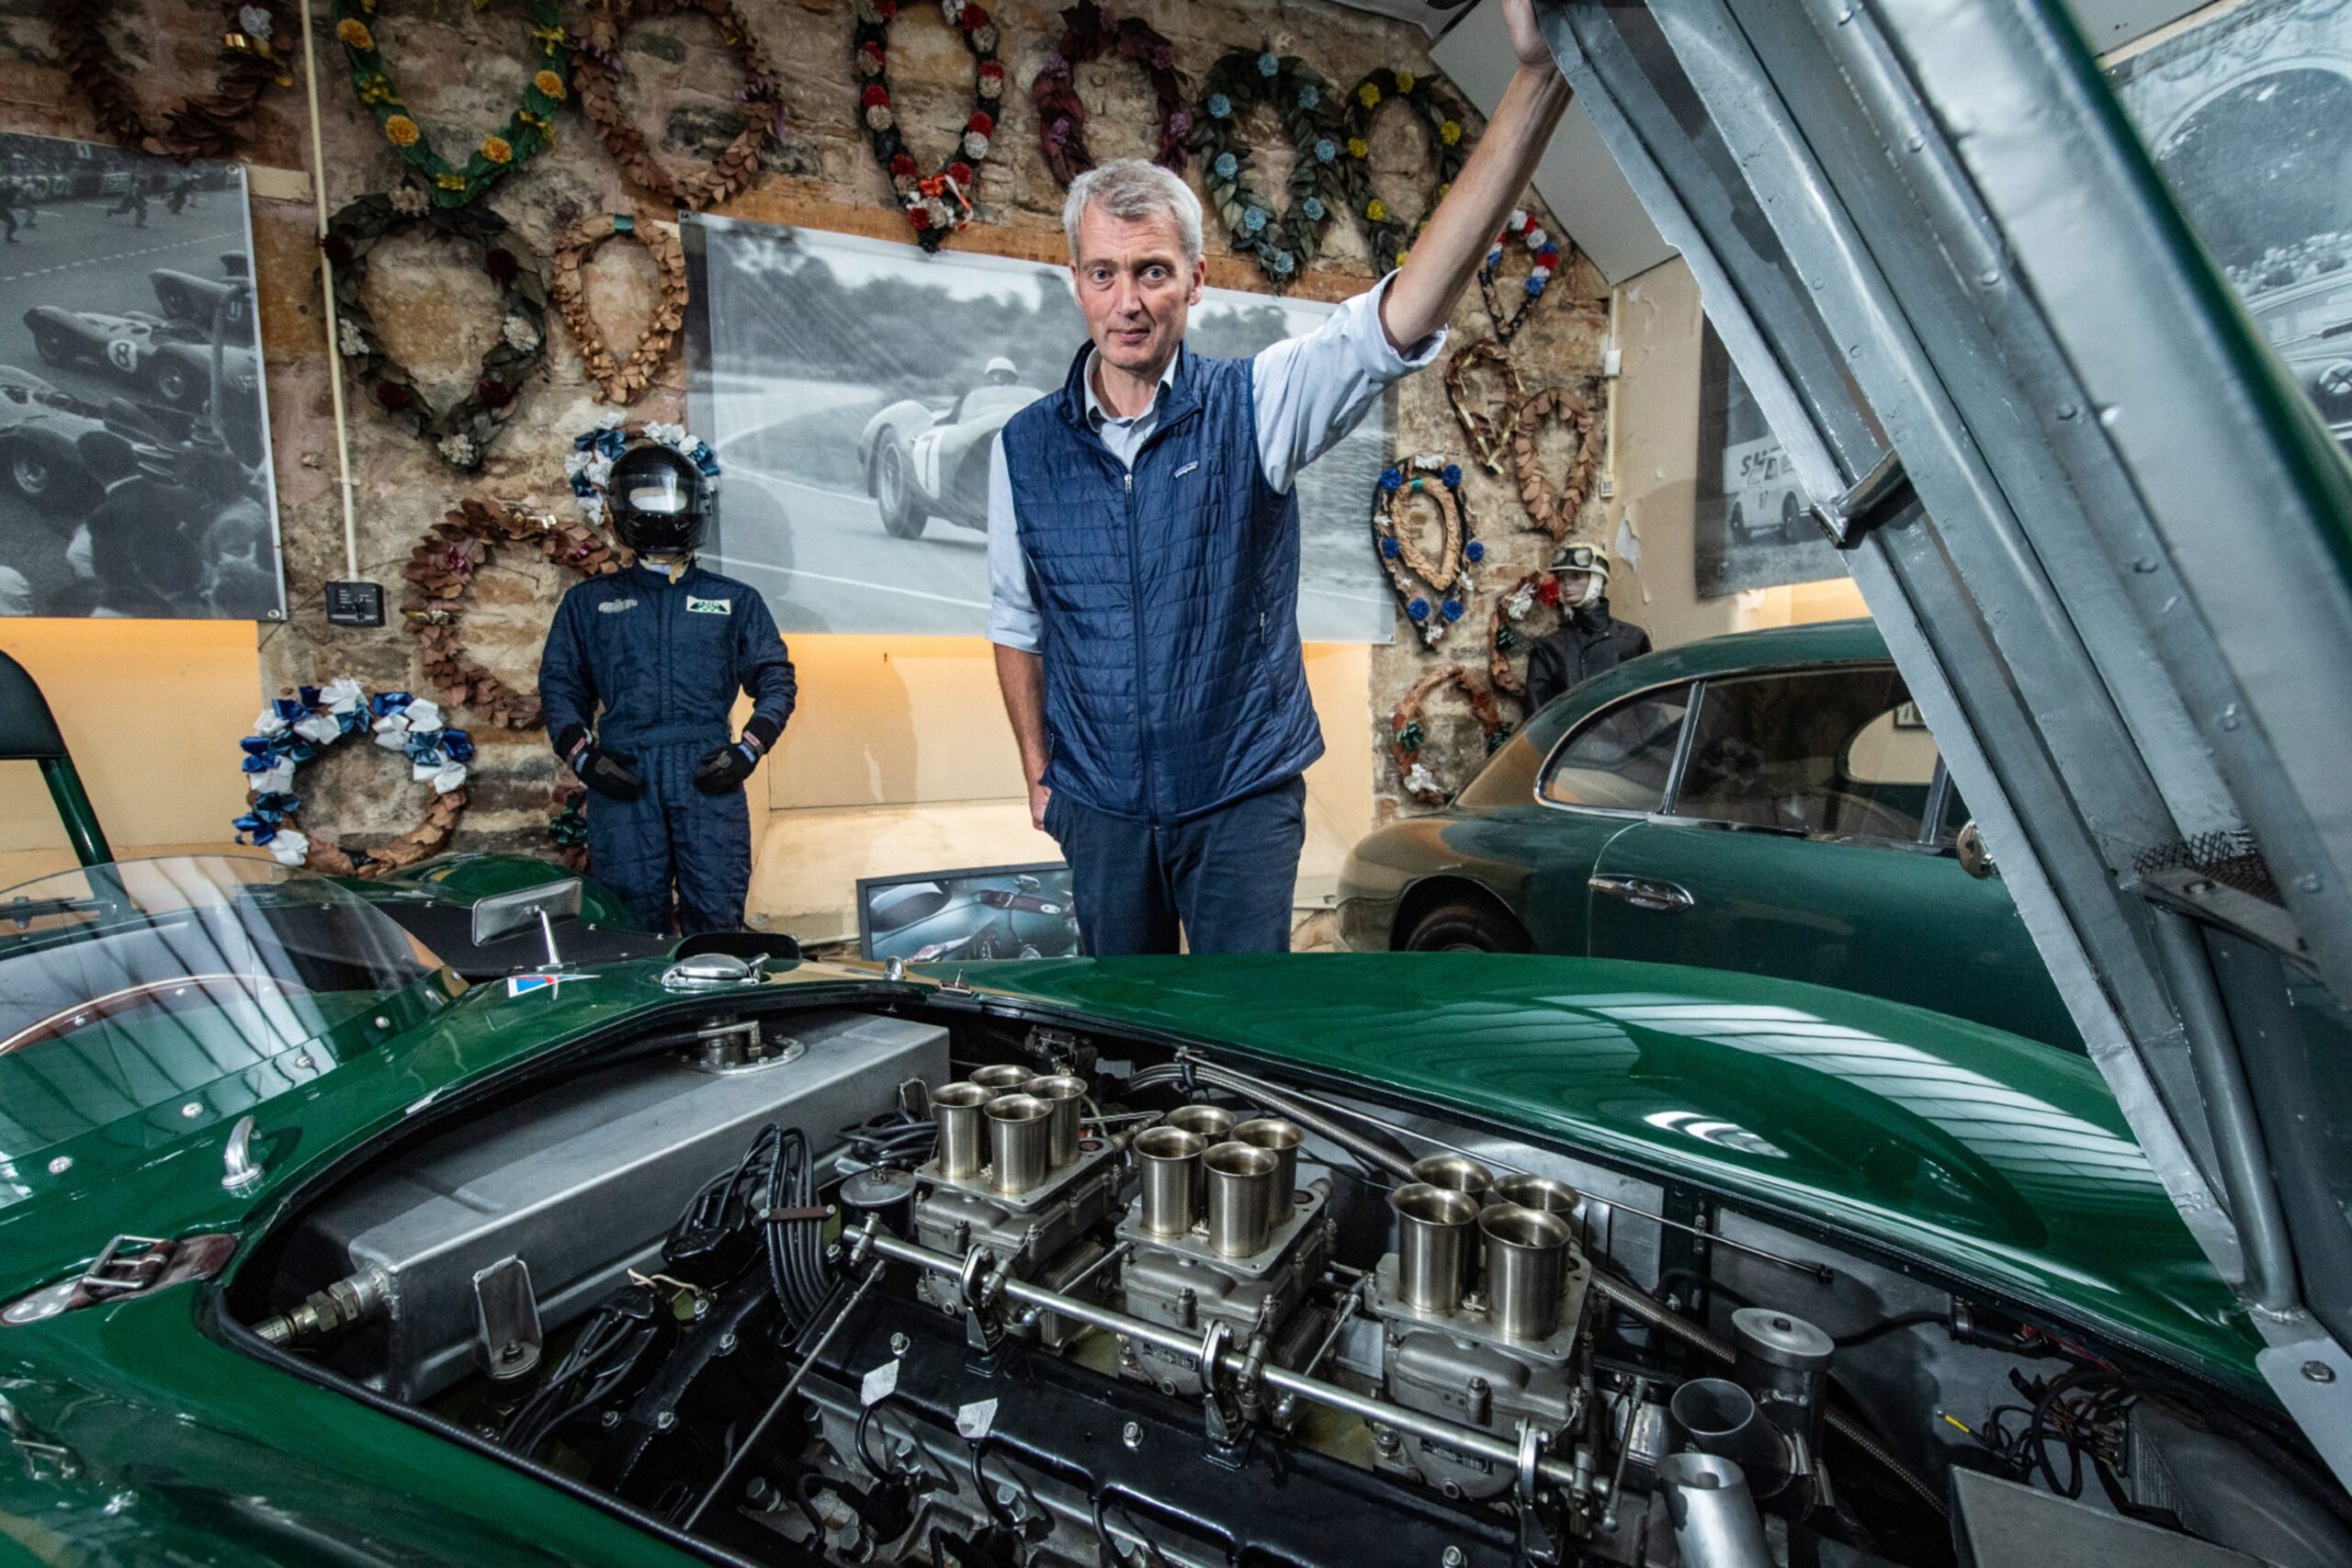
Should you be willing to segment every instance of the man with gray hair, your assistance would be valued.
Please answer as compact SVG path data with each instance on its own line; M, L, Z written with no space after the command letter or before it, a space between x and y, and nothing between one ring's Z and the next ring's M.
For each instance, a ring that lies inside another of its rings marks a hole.
M1304 825L1304 770L1323 752L1295 624L1300 542L1295 476L1353 428L1387 385L1439 356L1447 321L1541 153L1569 96L1523 0L1502 0L1519 67L1471 157L1396 273L1342 306L1312 335L1279 342L1250 359L1218 360L1183 352L1188 313L1204 286L1201 202L1177 175L1136 159L1109 162L1074 181L1064 211L1075 290L1090 333L1062 388L1008 422L993 453L989 526L991 642L1038 829L1054 835L1070 863L1082 943L1091 954L1285 951Z

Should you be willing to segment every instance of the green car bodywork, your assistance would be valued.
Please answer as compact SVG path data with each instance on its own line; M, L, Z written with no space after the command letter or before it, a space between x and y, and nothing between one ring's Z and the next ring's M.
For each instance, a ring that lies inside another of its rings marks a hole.
M1534 715L1445 809L1398 820L1369 835L1351 851L1340 878L1340 941L1359 952L1412 946L1416 928L1441 909L1477 908L1502 921L1500 944L1548 953L1634 959L1733 969L1861 991L1952 1014L2079 1052L2083 1043L2015 906L1999 881L1963 871L1946 834L1927 842L1734 829L1668 808L1657 813L1571 807L1543 798L1538 784L1548 759L1589 719L1636 696L1714 679L1893 667L1873 625L1852 621L1733 634L1642 656L1573 689ZM1690 908L1666 912L1597 896L1590 882L1600 873L1663 880L1695 896Z
M770 965L762 993L780 1004L917 1010L942 1021L987 1014L1120 1033L1497 1129L1662 1181L1679 1182L1991 1299L2086 1325L2188 1375L2261 1398L2249 1327L2190 1238L2089 1063L1980 1026L1892 1003L1773 980L1634 964L1443 954L1000 963L976 988L962 976L800 962ZM0 1531L28 1561L371 1562L646 1563L682 1560L626 1522L436 1434L261 1364L227 1341L218 1317L243 1256L220 1276L0 1329L0 1412L20 1463L0 1466ZM96 1103L73 1095L74 1034L0 1058L0 1303L76 1274L116 1235L255 1237L361 1152L431 1115L566 1069L573 1051L707 1006L661 987L662 963L639 961L535 989L465 983L439 969L299 1046L206 1077L192 1064L149 1103ZM242 1197L220 1181L232 1122L254 1111L263 1180ZM50 1105L39 1124L17 1108Z

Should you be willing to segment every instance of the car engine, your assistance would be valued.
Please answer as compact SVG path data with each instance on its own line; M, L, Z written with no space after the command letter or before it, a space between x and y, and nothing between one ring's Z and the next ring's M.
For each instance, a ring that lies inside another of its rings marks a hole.
M1954 1562L1943 1456L1993 1479L1980 1513L2027 1489L2010 1454L1890 1441L2055 1337L1962 1301L1836 1338L1756 1284L1783 1274L1822 1300L1826 1266L1713 1234L1713 1257L1758 1256L1740 1290L1702 1280L1667 1290L1661 1238L1706 1228L1580 1188L1558 1156L1283 1085L1212 1059L1040 1029L1018 1034L847 1010L794 1015L707 1014L637 1041L514 1104L476 1111L407 1138L282 1225L243 1314L260 1354L411 1408L479 1448L582 1484L640 1518L749 1562L960 1565L1618 1564L1632 1568L1772 1568ZM2063 1413L2069 1457L2126 1472L2142 1427L2091 1362L2019 1388ZM2313 1504L2295 1528L2324 1551L2345 1539Z

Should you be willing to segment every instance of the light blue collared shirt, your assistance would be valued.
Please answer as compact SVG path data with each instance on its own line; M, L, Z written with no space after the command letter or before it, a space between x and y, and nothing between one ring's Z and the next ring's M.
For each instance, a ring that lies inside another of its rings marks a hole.
M1378 308L1394 275L1345 302L1314 333L1272 344L1252 360L1252 386L1257 436L1265 479L1278 492L1289 491L1299 471L1348 434L1389 385L1440 357L1447 336L1442 328L1402 355L1390 344ZM1033 652L1041 647L1041 626L1019 539L1015 502L1000 434L991 448L988 540L991 604L986 635L996 644ZM1090 353L1082 378L1088 420L1111 454L1127 468L1157 426L1183 350L1163 369L1153 402L1134 416L1115 417L1101 404L1093 384L1096 355Z

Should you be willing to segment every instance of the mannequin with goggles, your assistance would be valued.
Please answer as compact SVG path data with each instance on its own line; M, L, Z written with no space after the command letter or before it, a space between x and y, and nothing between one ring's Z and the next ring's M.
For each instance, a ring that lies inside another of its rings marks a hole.
M1599 546L1575 542L1559 547L1549 568L1559 586L1560 626L1534 643L1530 652L1526 685L1530 713L1537 711L1566 690L1651 649L1650 639L1643 627L1612 619L1606 592L1610 572L1609 556Z
M649 931L691 934L741 928L751 871L749 815L744 785L788 722L797 696L795 671L772 615L756 590L696 565L694 554L709 504L704 474L675 448L649 442L616 457L605 492L615 538L635 557L630 568L574 585L558 609L543 655L539 689L553 748L591 790L586 828L594 874L619 892ZM754 709L738 738L729 724L738 692L750 695Z

